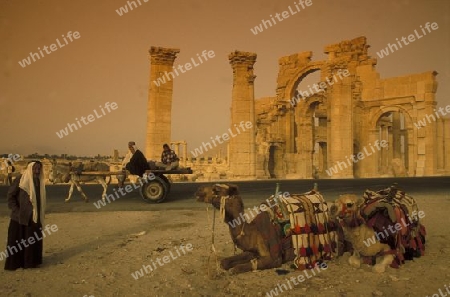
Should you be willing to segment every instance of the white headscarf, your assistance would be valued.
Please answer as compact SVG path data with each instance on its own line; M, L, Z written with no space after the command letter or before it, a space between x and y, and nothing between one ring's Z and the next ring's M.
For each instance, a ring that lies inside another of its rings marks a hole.
M25 191L29 195L33 208L33 222L37 223L38 216L37 211L37 206L36 195L33 177L33 172L32 167L37 162L32 162L28 164L28 165L20 180L19 187ZM40 181L40 218L42 226L44 226L44 220L46 204L46 194L44 176L44 170L41 164L41 170L39 179Z
M125 167L127 163L129 163L134 153L132 153L130 149L129 149L123 161L122 162L122 166ZM134 148L134 152L136 152L138 149L139 148L135 145L130 145Z

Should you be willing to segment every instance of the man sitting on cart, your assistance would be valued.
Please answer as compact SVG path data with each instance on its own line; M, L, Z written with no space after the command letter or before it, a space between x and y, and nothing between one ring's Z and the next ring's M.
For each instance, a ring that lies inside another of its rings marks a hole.
M142 177L145 172L145 171L150 169L150 167L144 155L137 147L134 141L130 141L128 144L129 151L126 156L122 164L131 174L136 175Z
M156 162L156 166L159 168L165 169L166 170L170 170L177 169L179 165L179 159L176 154L170 147L168 144L164 144L163 147L163 151L161 157L161 162Z

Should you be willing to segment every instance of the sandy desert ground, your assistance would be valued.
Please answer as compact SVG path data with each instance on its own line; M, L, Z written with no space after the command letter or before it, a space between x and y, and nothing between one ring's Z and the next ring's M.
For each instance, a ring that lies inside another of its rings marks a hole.
M280 284L287 284L286 278L295 277L304 272L294 271L286 264L282 267L291 271L286 275L278 275L274 269L234 275L216 269L215 257L211 252L211 237L212 207L207 213L205 205L205 211L175 210L170 211L61 213L47 214L46 223L57 225L58 230L44 239L44 264L38 269L18 270L14 272L0 270L0 296L221 296L266 296ZM431 296L450 287L450 235L449 226L450 193L415 197L426 216L423 220L428 232L425 256L409 262L398 269L389 268L384 274L374 274L367 265L358 269L350 267L347 262L348 254L328 262L328 268L317 273L303 282L279 293L280 296ZM233 248L227 226L219 220L216 212L215 247L219 258L233 254ZM136 279L131 275L136 271L155 262L155 269ZM0 238L6 239L8 217L0 217ZM162 265L156 264L158 256Z

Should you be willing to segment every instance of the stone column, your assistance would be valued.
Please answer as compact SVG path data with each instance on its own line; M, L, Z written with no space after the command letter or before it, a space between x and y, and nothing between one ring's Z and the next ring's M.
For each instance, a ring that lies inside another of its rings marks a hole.
M301 115L298 111L297 115L298 121L297 134L297 147L298 151L297 158L296 170L299 178L305 179L309 179L313 178L313 164L314 142L314 125L311 112L309 109L308 112L301 117Z
M338 172L332 175L331 178L353 178L353 162L348 160L354 152L353 151L353 114L352 81L352 77L350 76L334 82L330 88L327 109L327 117L329 121L329 125L327 125L327 132L329 145L327 147L328 162L329 166L337 166Z
M179 152L180 142L176 142L172 144L174 145L173 149L176 155L179 156L180 154Z
M230 171L237 177L255 177L256 173L255 160L256 160L255 143L255 131L256 127L254 109L254 90L253 88L255 77L253 73L253 66L256 61L256 54L247 52L235 51L229 55L229 60L233 70L233 84L231 114L231 127L228 132L230 136L229 147L229 157ZM245 126L247 122L251 122L251 127Z
M387 129L388 150L388 156L387 165L388 169L390 167L392 163L392 159L394 158L395 143L394 142L394 131L393 126L388 126Z
M404 163L404 159L402 155L401 149L402 145L401 140L401 136L404 135L401 124L401 119L400 112L393 112L393 150L394 148L393 154L393 158L397 158L401 159Z
M444 168L446 171L446 173L450 174L450 118L449 120L448 118L443 120L443 132L444 152Z
M381 169L383 174L385 174L387 170L386 170L388 166L388 149L390 144L389 139L389 135L388 128L386 125L382 125L384 126L381 126L381 137L380 141L385 140L388 144L388 146L383 148L382 146L381 151Z
M437 166L436 170L444 169L445 161L444 156L444 150L445 146L444 139L444 122L442 118L441 118L437 120L436 125L436 131L437 135L436 139L437 145L436 143L437 152L436 150Z
M185 141L183 141L183 157L184 165L186 168L187 160L187 142Z
M175 75L173 71L173 65L177 54L181 51L178 49L156 47L152 47L149 51L151 64L150 69L149 92L148 98L147 121L147 125L146 148L145 152L148 159L159 161L162 150L162 144L171 142L171 115L172 105L173 79Z
M427 176L431 176L436 175L437 161L436 153L437 149L436 144L437 144L436 137L437 133L436 132L436 121L434 120L429 123L423 128L421 128L425 130L426 137L423 139L425 148L425 152L424 173L423 175ZM436 107L436 102L434 102L434 94L426 94L425 97L430 99L426 105L426 115L435 116L434 108Z
M229 170L230 164L230 143L228 142L226 147L227 149L227 158L226 163Z

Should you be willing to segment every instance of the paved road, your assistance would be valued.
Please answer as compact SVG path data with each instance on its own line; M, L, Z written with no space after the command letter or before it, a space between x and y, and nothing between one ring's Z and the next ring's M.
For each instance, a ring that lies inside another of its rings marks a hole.
M312 189L314 183L318 183L319 189L327 201L335 200L340 194L349 193L362 194L365 189L378 190L390 186L393 182L397 182L400 188L413 196L434 194L445 195L450 199L450 177L428 177L424 178L393 178L330 180L276 180L233 182L239 186L241 195L244 199L246 208L257 205L274 193L277 181L280 183L280 190L292 193L302 193ZM64 203L64 199L68 193L69 185L55 185L47 186L47 213L89 212L96 211L144 211L178 209L203 209L205 205L194 200L194 193L200 185L212 183L174 183L168 197L163 203L151 204L144 201L137 190L127 194L107 205L98 209L92 204L100 198L102 190L101 185L84 185L83 189L90 199L90 203L84 203L79 193L75 190L70 203ZM7 186L0 186L0 215L5 216L9 214L6 201ZM114 184L108 187L108 193L113 193Z

